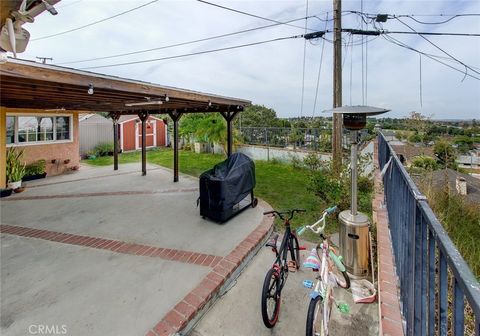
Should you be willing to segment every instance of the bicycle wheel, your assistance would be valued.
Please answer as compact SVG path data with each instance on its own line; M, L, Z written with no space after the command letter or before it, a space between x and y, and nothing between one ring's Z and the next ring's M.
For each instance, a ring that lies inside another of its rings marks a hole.
M338 286L344 289L349 289L350 287L350 279L346 271L342 272L340 272L334 265L332 271L335 276L336 280Z
M343 276L344 280L342 283L342 281L338 282L337 280L337 284L342 288L345 289L349 289L350 287L350 279L346 271L342 272L341 272Z
M323 325L324 321L323 320L324 316L323 311L324 309L322 296L318 295L315 299L311 299L308 310L307 314L306 329L306 336L312 336L323 335L322 328L323 330Z
M261 305L261 309L263 321L266 327L270 328L274 327L278 319L279 312L280 306L280 292L277 296L277 290L279 287L279 276L276 271L272 267L267 273L264 282L262 292Z
M300 267L300 250L298 241L297 237L293 234L291 234L290 242L289 244L289 248L291 255L292 260L295 261L296 265L296 268L299 269Z

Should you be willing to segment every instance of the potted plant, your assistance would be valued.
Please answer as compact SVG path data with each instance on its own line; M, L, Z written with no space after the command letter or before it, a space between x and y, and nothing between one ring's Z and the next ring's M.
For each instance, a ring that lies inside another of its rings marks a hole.
M10 148L7 152L6 163L6 172L8 184L7 187L14 190L21 187L22 179L25 174L25 164L20 161L23 155L23 149L17 152L14 148Z
M29 181L38 179L45 178L47 174L46 171L46 161L44 160L40 160L26 166L25 171L25 175L23 179L23 181Z

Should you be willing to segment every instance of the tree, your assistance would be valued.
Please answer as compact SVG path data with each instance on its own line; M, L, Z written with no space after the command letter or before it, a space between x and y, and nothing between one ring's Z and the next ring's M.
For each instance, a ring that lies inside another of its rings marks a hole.
M434 148L434 153L440 162L442 166L450 167L454 167L455 157L456 157L454 148L453 148L452 144L442 138L435 143Z
M275 110L266 107L262 105L250 105L237 117L235 122L238 127L241 122L241 127L276 127L281 125L280 121L277 117Z
M431 116L426 116L418 112L412 111L410 114L409 119L407 119L407 124L409 125L410 129L414 130L415 132L418 136L419 142L425 143L425 135L427 132L429 128L431 123L430 122Z
M424 170L431 171L436 170L438 167L437 163L434 158L427 156L417 156L419 157L415 157L412 161L412 167L415 167L420 168Z

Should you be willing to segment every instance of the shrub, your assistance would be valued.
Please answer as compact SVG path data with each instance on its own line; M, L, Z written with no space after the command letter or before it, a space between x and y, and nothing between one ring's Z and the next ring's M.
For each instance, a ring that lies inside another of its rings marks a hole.
M7 152L6 159L6 176L8 182L16 182L21 181L25 174L25 164L21 162L23 155L24 151L22 150L16 151L15 148L9 148Z
M416 156L412 161L412 167L420 168L425 170L432 171L438 169L438 165L435 159L431 157L427 156Z
M278 158L274 157L269 160L271 164L276 164L274 165L282 164L282 161Z
M46 161L44 160L39 160L25 167L25 176L40 175L46 172Z
M341 171L339 175L333 174L332 162L321 162L319 170L311 171L310 177L310 181L308 189L321 199L331 205L336 204L340 210L344 210L350 208L351 196L351 185L350 170L346 165L342 165ZM358 191L358 202L359 210L363 211L367 213L371 213L371 194L373 190L373 182L368 176L362 176L363 166L367 159L366 157L359 161L363 163L358 165L358 181L357 185Z
M290 161L293 168L298 169L303 168L303 161L300 159L295 155L291 155Z
M319 170L322 165L322 163L318 155L317 155L313 153L309 153L303 160L304 165L309 169L312 170Z
M113 143L99 143L93 150L93 154L98 157L102 156L106 156L110 154L109 153L113 152L114 148L114 147Z

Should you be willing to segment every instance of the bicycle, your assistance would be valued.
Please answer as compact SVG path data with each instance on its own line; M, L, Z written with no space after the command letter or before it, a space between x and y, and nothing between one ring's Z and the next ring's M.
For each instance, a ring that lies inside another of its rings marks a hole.
M290 230L290 222L296 213L307 211L303 209L293 209L279 212L275 210L264 212L264 215L270 215L277 216L284 221L285 231L281 245L277 249L278 234L275 234L266 245L272 248L276 255L276 259L272 267L266 274L262 290L261 305L262 318L264 323L267 328L273 328L278 320L281 298L281 292L288 276L289 271L295 271L299 269L300 265L300 256L299 251L306 248L300 248L295 231ZM291 260L287 261L288 255L288 251L290 251ZM285 218L284 215L290 215Z
M342 313L348 313L349 309L348 305L344 303L337 303L333 295L333 287L338 286L345 289L350 288L350 279L342 262L342 257L337 255L335 251L323 234L326 226L326 217L336 211L336 205L325 210L321 218L314 224L310 226L305 226L298 229L297 232L300 236L308 229L317 234L322 238L322 242L318 244L312 251L309 257L305 260L304 267L310 268L317 273L315 287L312 282L306 279L303 284L309 288L314 288L310 295L310 301L307 315L306 328L306 336L312 336L320 335L323 336L328 336L328 326L332 308L333 301ZM317 226L323 223L320 227Z

